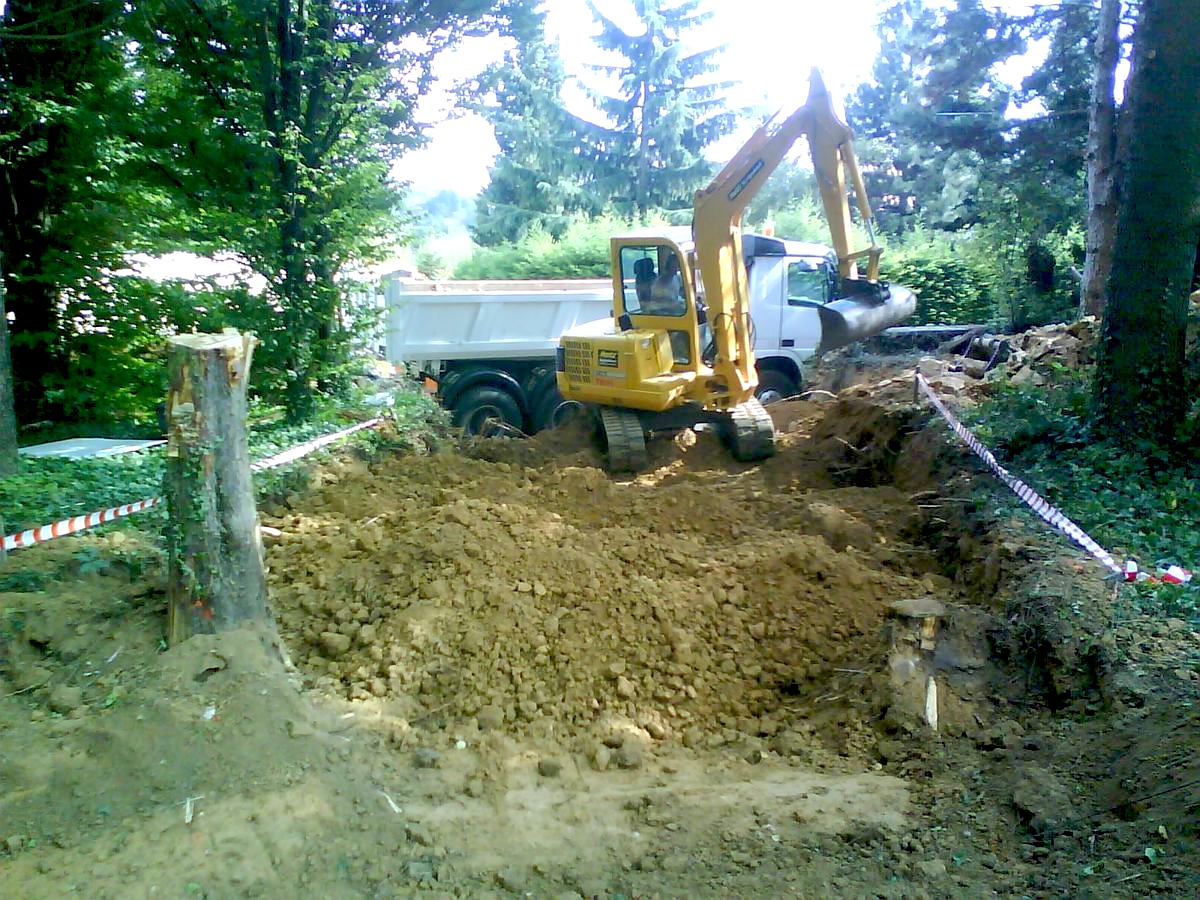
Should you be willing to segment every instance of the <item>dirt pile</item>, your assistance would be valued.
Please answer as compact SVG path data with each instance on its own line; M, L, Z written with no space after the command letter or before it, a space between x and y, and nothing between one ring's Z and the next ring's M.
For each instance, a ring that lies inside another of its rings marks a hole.
M633 728L652 738L680 737L686 744L732 742L748 735L769 739L787 730L800 703L846 692L834 679L878 670L867 659L884 656L886 601L930 593L935 581L907 570L897 536L905 519L905 497L890 489L834 489L805 463L798 445L758 469L737 466L710 434L660 444L664 466L631 482L616 482L594 466L484 462L450 454L345 466L305 499L302 510L265 519L282 533L268 552L275 609L302 669L356 699L383 698L409 720L436 715L457 727L570 737L617 727ZM508 443L505 453L539 455L539 448Z
M1094 365L1100 322L1094 317L1086 317L1075 322L1049 325L1012 335L973 332L942 344L937 354L927 355L915 352L900 356L872 357L855 348L841 350L820 361L816 370L817 399L854 398L885 406L896 407L912 400L913 372L918 371L939 395L954 397L960 406L991 390L996 382L1041 385L1058 374Z

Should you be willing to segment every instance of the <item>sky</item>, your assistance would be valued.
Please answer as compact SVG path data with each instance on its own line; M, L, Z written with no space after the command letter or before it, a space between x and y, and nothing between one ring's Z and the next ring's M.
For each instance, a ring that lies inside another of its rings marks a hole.
M718 76L741 85L730 98L732 105L760 109L764 115L782 108L788 111L805 101L810 68L818 66L834 96L845 98L869 76L879 48L875 25L883 0L708 0L713 17L687 39L699 48L726 44ZM446 87L471 77L502 57L507 40L491 36L471 39L438 60L435 69L440 85L418 105L418 117L427 124L428 146L405 155L393 168L394 177L411 183L416 194L427 195L447 188L469 197L485 187L489 179L488 169L498 150L490 126L480 116L456 111ZM599 31L584 0L545 0L547 36L558 43L569 81L562 94L570 110L584 116L589 107L574 78L599 86L598 76L588 71L587 64L607 61L590 38ZM632 34L640 28L630 0L595 0L597 7ZM748 121L743 129L711 147L708 155L717 162L732 156L757 123ZM1034 63L1017 63L1001 76L1020 79ZM996 6L1028 10L1030 0L997 0ZM1030 52L1031 60L1044 53L1043 47Z
M879 45L873 29L880 0L708 0L714 17L688 38L698 47L726 44L719 76L742 85L731 99L732 103L770 110L801 103L806 96L809 69L820 67L828 85L836 94L843 96L868 77ZM420 194L449 189L471 196L489 181L488 168L498 150L489 125L480 116L456 112L447 92L439 88L421 102L417 114L428 124L429 145L406 155L394 168L396 178L409 181ZM544 5L548 38L557 40L568 78L580 78L598 85L597 76L587 70L587 64L607 61L590 38L599 31L584 0L548 0ZM506 42L497 36L472 39L438 59L436 73L445 86L470 77L501 57ZM630 0L596 0L597 7L632 33L639 28ZM588 108L577 85L568 83L563 98L574 113L585 114ZM731 155L744 138L743 134L711 149L716 159Z

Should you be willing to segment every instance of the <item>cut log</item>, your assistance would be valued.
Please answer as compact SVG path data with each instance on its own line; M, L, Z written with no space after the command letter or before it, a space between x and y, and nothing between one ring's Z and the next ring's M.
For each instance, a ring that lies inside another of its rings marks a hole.
M266 578L251 473L246 431L248 377L255 338L227 328L222 334L186 334L169 339L168 441L165 486L168 512L167 535L169 573L168 594L168 640L173 646L194 634L226 631L249 621L267 619Z

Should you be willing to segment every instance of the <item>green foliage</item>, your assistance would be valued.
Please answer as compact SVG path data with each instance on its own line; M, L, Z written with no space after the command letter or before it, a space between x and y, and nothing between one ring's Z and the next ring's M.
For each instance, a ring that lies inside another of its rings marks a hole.
M610 275L609 238L613 234L628 230L632 227L629 222L606 217L593 220L578 220L572 223L558 241L539 229L535 229L520 241L491 247L480 247L456 267L453 277L463 279L537 279L604 278Z
M47 524L51 521L160 495L162 490L163 456L160 450L118 456L72 460L48 457L24 459L21 473L0 480L0 509L4 510L4 526L7 533ZM157 514L152 510L138 515L144 516Z
M982 440L995 450L1001 461L1062 510L1118 558L1135 557L1143 569L1152 569L1159 562L1176 563L1195 570L1200 561L1200 463L1195 458L1175 457L1150 444L1135 449L1096 439L1089 426L1090 389L1081 373L1063 371L1045 388L1007 386L969 413L970 424ZM1200 619L1200 590L1194 585L1183 588L1164 586L1140 586L1135 597L1146 608Z
M153 2L134 31L145 76L144 141L154 155L155 186L170 196L175 215L164 220L159 235L192 241L201 248L234 250L266 280L261 313L253 327L270 349L258 371L267 391L282 398L293 416L307 415L319 394L345 388L344 371L353 343L336 278L343 269L377 260L392 248L399 195L388 179L389 166L403 150L422 139L414 115L417 98L429 88L432 55L464 35L502 30L510 13L524 11L524 0L472 0L454 3L386 0L240 3L227 0L199 0L189 6Z
M476 100L470 103L492 124L500 151L492 169L490 183L478 198L472 237L484 247L521 240L536 228L556 238L562 235L576 216L598 214L604 201L590 186L594 169L579 153L581 138L578 123L566 109L560 97L565 78L557 46L546 42L541 14L514 30L517 43L501 64L488 70L475 87Z
M7 0L0 18L0 194L5 198L0 223L0 251L10 325L17 408L24 421L60 413L46 393L46 377L64 378L73 330L60 301L99 289L107 271L119 266L121 241L128 237L145 201L135 185L142 154L131 133L132 80L123 63L119 28L123 6L116 0Z
M448 268L446 261L441 254L432 248L424 247L417 252L415 262L417 270L421 275L431 279L440 279L446 277Z
M918 0L898 0L881 14L878 29L882 47L873 69L873 82L862 86L848 105L849 120L870 142L862 155L869 190L879 209L881 225L889 231L902 231L916 219L931 227L953 229L976 222L985 173L1010 152L1004 137L1006 111L1013 91L996 75L996 65L1025 50L1025 39L1010 16L984 6L980 0L958 0L953 6L933 8Z
M997 308L990 273L981 267L971 265L964 257L933 241L911 242L884 254L881 263L881 279L911 288L918 295L917 313L904 324L986 324L996 320Z
M161 495L166 460L160 447L143 452L77 460L48 457L24 459L20 474L0 479L0 509L4 510L4 526L7 533L43 525L60 519ZM319 405L311 418L297 424L268 415L263 423L249 428L248 436L250 459L262 459L347 426L346 412L378 414L379 409L328 403ZM396 392L391 414L401 435L428 431L441 412L420 392L405 390ZM298 466L289 465L255 474L255 488L259 497L277 496L296 483ZM122 521L129 527L145 529L162 527L164 512L161 506ZM368 429L357 433L329 448L343 450L349 445L373 447L383 440L377 432ZM310 462L327 450L304 458Z
M590 171L591 188L617 211L627 215L643 215L651 209L668 210L691 207L692 194L714 170L701 153L706 146L733 130L737 117L727 109L724 97L731 85L708 77L719 69L719 48L684 53L681 36L710 18L711 13L701 11L701 0L634 0L633 7L642 29L630 34L589 1L589 6L600 27L597 45L620 59L616 64L591 66L600 74L620 81L616 94L591 90L603 124L576 119L582 140L581 152Z

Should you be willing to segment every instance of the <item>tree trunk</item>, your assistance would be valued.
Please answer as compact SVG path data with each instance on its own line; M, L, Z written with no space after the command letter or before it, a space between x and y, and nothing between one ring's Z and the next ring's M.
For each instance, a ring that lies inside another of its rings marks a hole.
M1079 316L1098 315L1103 312L1106 282L1111 269L1117 214L1117 175L1115 168L1117 113L1114 98L1115 71L1119 55L1119 26L1120 0L1101 0L1097 37L1086 155L1087 162L1088 212L1086 254L1082 278Z
M13 373L9 345L9 337L2 270L0 267L0 477L15 474L19 468L19 458L17 428L14 401Z
M172 646L194 634L228 630L250 620L267 619L265 570L253 490L245 426L248 377L255 338L227 329L221 334L186 334L169 339L168 449L165 488L169 516L167 530L169 562L168 603L168 637Z
M1184 388L1185 329L1188 297L1200 227L1200 85L1200 54L1196 54L1196 34L1200 32L1200 5L1193 0L1157 0L1143 5L1134 40L1134 61L1121 119L1128 117L1128 152L1123 171L1113 264L1108 283L1095 390L1101 430L1126 441L1150 440L1162 446L1172 443L1185 414L1188 400Z
M636 215L640 218L646 214L648 207L649 179L651 166L649 140L649 132L650 124L647 119L651 115L650 104L650 88L648 82L642 82L642 101L639 125L639 140L635 205Z

